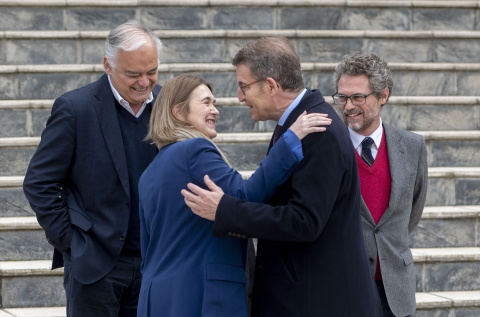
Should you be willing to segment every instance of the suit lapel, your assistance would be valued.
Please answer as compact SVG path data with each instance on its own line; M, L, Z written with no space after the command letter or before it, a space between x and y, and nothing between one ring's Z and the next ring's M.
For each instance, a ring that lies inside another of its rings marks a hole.
M130 197L129 181L127 165L125 152L115 104L115 99L111 90L106 73L100 78L101 83L95 95L98 101L93 105L97 114L103 136L114 165L127 197Z
M393 213L395 209L394 207L398 204L401 197L401 185L403 182L404 177L406 160L405 158L406 152L406 148L403 142L403 136L389 125L384 123L384 131L386 138L389 161L390 171L392 181L391 186L391 191L389 205L379 222L379 225L386 221Z

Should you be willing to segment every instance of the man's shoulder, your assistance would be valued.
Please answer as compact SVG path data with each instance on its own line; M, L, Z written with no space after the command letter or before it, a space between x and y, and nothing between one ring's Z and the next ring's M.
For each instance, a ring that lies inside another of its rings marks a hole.
M424 137L421 135L417 133L393 126L387 123L383 122L384 129L386 136L395 136L403 138L412 142L424 142Z

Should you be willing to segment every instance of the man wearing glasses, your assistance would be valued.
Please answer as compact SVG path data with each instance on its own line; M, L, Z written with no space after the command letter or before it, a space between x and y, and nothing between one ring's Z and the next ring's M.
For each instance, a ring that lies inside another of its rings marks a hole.
M408 235L419 223L422 214L426 196L428 172L426 146L422 136L390 126L382 121L380 115L381 109L388 100L393 86L392 76L386 62L375 54L363 54L359 52L351 55L345 55L343 59L337 66L334 73L334 82L337 93L333 95L334 103L338 105L356 151L361 186L362 202L362 223L364 239L371 270L376 282L382 304L384 316L411 316L415 311L415 301L416 279Z
M246 104L254 121L273 120L279 122L269 147L304 112L326 113L333 121L322 134L311 134L302 140L304 159L284 184L280 186L267 204L251 203L226 195L207 178L206 183L211 191L189 184L190 191L182 191L187 203L197 215L214 221L213 234L217 236L245 236L258 239L258 243L252 299L251 316L278 317L314 317L323 316L382 317L380 302L373 278L370 272L362 236L360 206L360 190L355 153L344 124L319 91L304 88L300 61L291 43L284 37L267 37L249 43L238 52L232 62L236 69L239 101Z

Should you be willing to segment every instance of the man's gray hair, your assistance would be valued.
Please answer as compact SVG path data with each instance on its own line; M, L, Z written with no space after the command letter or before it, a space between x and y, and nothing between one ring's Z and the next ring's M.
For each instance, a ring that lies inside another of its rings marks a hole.
M118 26L109 33L105 43L105 51L104 55L112 67L115 67L117 55L120 50L128 52L134 51L146 44L151 40L153 41L157 49L158 56L159 58L162 47L162 44L160 40L153 32L134 20L131 20Z
M386 61L373 53L366 54L361 52L356 52L354 53L345 55L340 63L336 66L333 77L335 87L335 91L338 91L338 83L342 75L357 76L364 75L368 77L370 87L378 98L388 87L389 93L389 98L392 93L393 83L392 75Z

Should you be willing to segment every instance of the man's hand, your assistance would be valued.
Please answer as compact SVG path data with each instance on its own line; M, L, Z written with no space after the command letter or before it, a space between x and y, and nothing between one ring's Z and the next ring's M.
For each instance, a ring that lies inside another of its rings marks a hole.
M214 221L215 220L216 210L221 199L224 193L222 189L215 184L206 174L204 180L205 183L210 190L206 190L199 187L191 183L188 183L187 186L191 193L185 189L181 190L181 194L185 197L185 202L191 209L195 214L203 218Z

